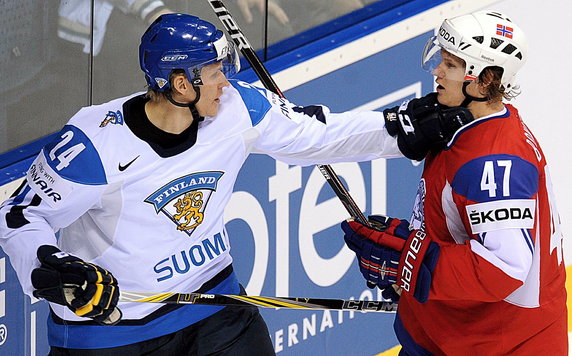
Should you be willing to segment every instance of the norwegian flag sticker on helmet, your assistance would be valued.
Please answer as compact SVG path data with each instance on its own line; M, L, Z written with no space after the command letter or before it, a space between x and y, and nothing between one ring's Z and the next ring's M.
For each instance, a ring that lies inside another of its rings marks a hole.
M496 34L511 39L513 38L513 28L499 24L497 24L497 27Z

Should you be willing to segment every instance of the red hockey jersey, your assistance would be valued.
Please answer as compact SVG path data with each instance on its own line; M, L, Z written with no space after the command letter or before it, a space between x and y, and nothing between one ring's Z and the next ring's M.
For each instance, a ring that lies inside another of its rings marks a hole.
M411 222L413 228L423 228L440 246L440 255L435 268L428 302L421 304L410 295L402 295L394 329L404 349L409 355L538 355L568 355L567 318L564 263L562 253L562 235L545 158L535 138L520 118L516 109L507 104L503 111L477 120L460 130L445 150L427 156Z

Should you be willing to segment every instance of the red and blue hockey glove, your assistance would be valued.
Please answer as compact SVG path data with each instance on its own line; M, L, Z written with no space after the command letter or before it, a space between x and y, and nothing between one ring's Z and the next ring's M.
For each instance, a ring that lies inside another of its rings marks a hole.
M116 279L107 270L61 251L54 246L45 245L38 247L37 256L42 266L33 270L31 278L34 289L33 295L38 298L42 298L54 303L66 306L79 316L92 318L100 324L113 325L120 321L122 313L116 306L119 298L119 290Z
M377 286L383 290L397 283L398 264L400 257L399 252L380 245L369 239L365 238L352 230L352 229L347 221L341 223L345 234L344 238L348 247L356 253L360 270L367 282L370 288Z
M374 283L381 289L386 290L392 284L396 284L405 292L412 293L417 300L422 303L426 301L428 297L432 279L432 272L436 265L439 254L439 245L431 240L429 236L421 230L410 230L408 221L378 215L368 216L372 227L367 226L354 220L342 221L342 228L345 234L344 238L348 247L356 253L361 271L368 283Z

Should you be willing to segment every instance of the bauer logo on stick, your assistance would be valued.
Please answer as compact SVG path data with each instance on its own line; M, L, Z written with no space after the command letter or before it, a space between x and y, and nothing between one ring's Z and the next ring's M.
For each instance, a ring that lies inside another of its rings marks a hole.
M235 42L238 46L238 50L245 48L250 48L250 44L240 30L238 26L224 5L221 1L209 1L211 6L228 32L231 37Z

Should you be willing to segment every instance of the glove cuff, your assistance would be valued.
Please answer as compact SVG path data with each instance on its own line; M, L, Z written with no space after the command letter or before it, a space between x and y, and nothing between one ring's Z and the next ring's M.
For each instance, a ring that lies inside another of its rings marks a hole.
M37 250L36 254L40 262L45 261L46 257L47 257L56 253L61 252L61 250L55 246L51 245L41 245Z
M399 130L398 118L397 113L399 108L397 105L396 107L388 109L383 110L383 113L385 122L385 126L388 133L393 137L394 137L398 134Z
M401 254L399 264L398 279L397 283L405 292L414 293L417 285L420 271L423 267L422 265L427 251L432 241L428 235L423 230L415 230L409 237Z

